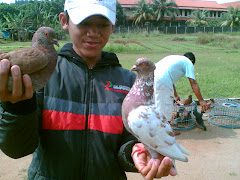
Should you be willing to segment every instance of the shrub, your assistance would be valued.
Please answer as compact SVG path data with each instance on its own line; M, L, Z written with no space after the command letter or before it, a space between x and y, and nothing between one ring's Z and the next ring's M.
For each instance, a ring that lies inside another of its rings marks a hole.
M204 34L200 33L198 37L197 42L201 44L206 44L213 45L219 47L228 47L232 49L238 49L240 45L240 39L235 36L233 36L226 34Z
M214 40L213 36L209 36L208 34L199 33L199 38L198 36L197 42L201 44L208 44L214 41Z
M234 49L240 49L240 41L232 41L230 45L231 48Z

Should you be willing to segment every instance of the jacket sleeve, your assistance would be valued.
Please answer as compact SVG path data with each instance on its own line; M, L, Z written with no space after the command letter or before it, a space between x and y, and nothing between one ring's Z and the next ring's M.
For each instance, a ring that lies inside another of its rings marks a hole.
M38 145L39 140L38 135L38 125L39 119L37 110L36 99L36 94L34 94L33 98L12 104L11 102L0 102L0 149L8 156L15 159L28 155L34 152Z
M132 135L124 128L123 135L124 138L122 139L125 141L120 148L119 152L118 153L118 159L121 166L124 171L131 172L138 172L138 171L135 166L131 155L132 153L132 147L137 143L138 143L137 139Z

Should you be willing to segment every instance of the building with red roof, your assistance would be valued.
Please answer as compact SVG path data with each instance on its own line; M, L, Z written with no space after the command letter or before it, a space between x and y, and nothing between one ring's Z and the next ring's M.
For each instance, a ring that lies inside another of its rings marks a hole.
M185 22L190 19L192 18L190 17L193 12L194 11L198 9L202 10L206 10L209 11L207 18L210 19L219 19L222 15L222 13L227 11L228 9L228 7L226 5L220 4L214 1L207 1L189 0L175 0L175 3L178 5L179 13L173 21L172 21L170 17L168 17L165 13L165 16L163 20L173 23L178 26L185 25ZM131 7L135 6L136 7L138 6L137 3L138 0L118 0L118 1L125 10L126 16L127 14L127 19L131 21L131 18L130 18L133 13L132 12ZM147 0L145 1L151 3L154 1L152 0Z

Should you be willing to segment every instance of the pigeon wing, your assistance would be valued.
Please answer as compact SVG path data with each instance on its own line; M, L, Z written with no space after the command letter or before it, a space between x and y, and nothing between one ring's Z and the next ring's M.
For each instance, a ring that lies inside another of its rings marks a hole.
M9 59L11 63L11 65L17 65L20 67L22 74L30 74L34 72L38 71L44 68L49 62L47 55L46 51L47 52L44 48L40 47L26 47L28 48L23 48L16 50L10 52L5 54L0 55L0 59Z
M168 157L182 161L188 161L186 157L185 157L183 153L190 154L186 149L177 143L176 143L174 134L172 130L170 125L164 120L162 115L161 112L157 111L155 106L153 105L151 106L140 106L129 113L128 120L128 124L134 134L139 140L140 141L151 149L151 150L156 151L161 154Z

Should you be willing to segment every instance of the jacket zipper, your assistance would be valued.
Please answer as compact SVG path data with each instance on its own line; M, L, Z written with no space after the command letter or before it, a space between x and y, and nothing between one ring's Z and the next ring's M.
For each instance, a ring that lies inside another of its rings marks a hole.
M88 132L89 134L88 125L88 120L90 108L91 91L92 88L91 83L92 79L93 71L92 69L88 69L87 85L86 92L86 100L85 98L86 106L86 113L85 111L86 117L85 131L84 136L84 145L83 154L84 159L82 167L84 167L83 170L83 178L81 179L87 179L88 165L87 161L88 157Z

